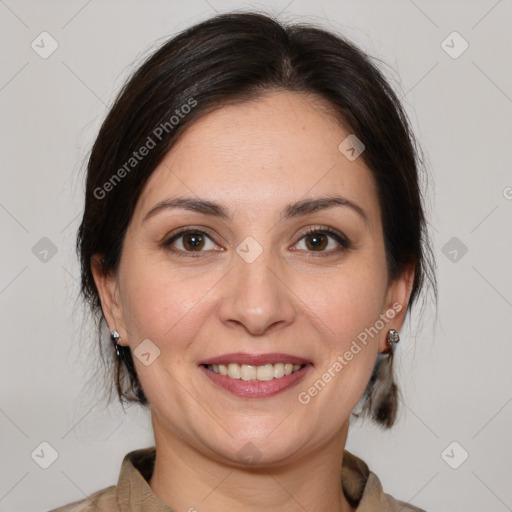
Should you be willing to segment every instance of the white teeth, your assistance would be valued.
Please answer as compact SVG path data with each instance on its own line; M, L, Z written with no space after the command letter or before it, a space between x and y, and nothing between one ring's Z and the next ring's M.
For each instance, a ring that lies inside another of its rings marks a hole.
M274 365L274 378L279 378L284 376L284 364L282 363L277 363Z
M229 364L228 367L228 376L231 378L235 379L239 379L241 378L240 365L236 364ZM212 367L213 371L216 371L213 369Z
M255 366L245 365L241 365L240 370L240 375L242 380L246 381L251 380L255 380L257 376L257 369Z
M241 379L245 381L250 381L254 380L263 381L269 381L275 378L280 378L291 374L301 369L304 365L288 363L284 363L268 364L260 366L248 365L244 364L240 365L235 363L231 363L227 365L223 364L215 365L207 365L208 368L218 374L227 376L234 379Z
M274 370L273 365L269 364L257 367L257 380L262 381L269 381L273 379L274 377Z

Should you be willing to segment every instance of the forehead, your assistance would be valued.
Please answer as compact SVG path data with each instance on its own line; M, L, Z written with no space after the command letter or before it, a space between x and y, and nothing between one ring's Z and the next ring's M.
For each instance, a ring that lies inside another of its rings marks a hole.
M279 208L283 205L304 198L340 194L359 204L372 216L379 215L375 185L371 173L361 158L351 161L339 150L339 146L350 134L326 109L326 104L315 98L297 93L283 92L272 92L252 101L222 107L202 117L189 126L150 177L139 199L135 214L140 216L155 204L170 197L187 195L224 203L235 212Z

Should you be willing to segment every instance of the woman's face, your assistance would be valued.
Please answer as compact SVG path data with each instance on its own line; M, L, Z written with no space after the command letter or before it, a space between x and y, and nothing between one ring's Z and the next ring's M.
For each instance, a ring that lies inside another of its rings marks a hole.
M401 328L410 291L410 278L388 283L381 218L376 187L369 169L342 142L350 135L329 117L316 100L296 93L272 92L253 102L222 108L193 123L153 173L141 195L127 230L118 275L104 278L96 274L109 327L118 329L123 343L130 345L142 386L151 406L156 437L177 439L207 456L234 462L251 459L262 464L290 461L343 439L351 412L361 397L371 375L378 351L384 349L387 330ZM181 206L170 203L180 198Z

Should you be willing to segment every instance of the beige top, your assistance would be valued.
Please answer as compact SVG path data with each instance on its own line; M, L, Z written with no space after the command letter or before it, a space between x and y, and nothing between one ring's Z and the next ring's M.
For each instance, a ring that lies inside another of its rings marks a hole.
M49 512L117 512L177 512L154 494L148 483L151 477L154 466L156 452L155 447L131 451L124 457L117 485L106 488L96 492L86 499L74 502ZM343 459L341 481L344 493L351 505L357 507L357 512L426 512L421 509L395 499L388 494L384 493L379 479L368 467L365 462L349 452L345 449Z

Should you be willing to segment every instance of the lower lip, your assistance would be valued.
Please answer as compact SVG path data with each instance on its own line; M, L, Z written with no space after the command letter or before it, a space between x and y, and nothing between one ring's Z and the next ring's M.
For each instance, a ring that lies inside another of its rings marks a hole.
M227 376L218 374L210 370L203 366L199 367L208 378L214 383L225 389L236 396L244 398L267 398L278 394L290 388L295 385L304 378L311 368L312 364L308 364L292 374L268 381L256 381L258 380L245 381L241 379L233 379Z

